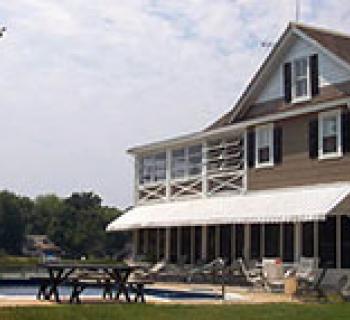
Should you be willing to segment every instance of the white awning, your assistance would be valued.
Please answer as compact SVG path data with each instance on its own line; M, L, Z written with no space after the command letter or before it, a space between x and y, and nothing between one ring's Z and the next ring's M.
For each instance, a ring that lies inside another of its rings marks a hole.
M344 206L344 201L350 193L350 184L330 184L332 185L301 187L263 191L251 191L243 195L226 196L178 201L174 201L166 203L138 206L125 213L108 225L107 231L113 231L146 228L181 226L212 225L246 223L264 223L297 222L324 220L327 214L335 214L339 209L347 211L348 205Z

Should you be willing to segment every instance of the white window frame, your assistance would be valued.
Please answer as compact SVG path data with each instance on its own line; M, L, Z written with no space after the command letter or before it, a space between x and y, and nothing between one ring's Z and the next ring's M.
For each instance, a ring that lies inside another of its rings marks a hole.
M271 124L263 125L255 128L255 167L258 168L266 168L274 166L274 137L274 126L272 122ZM259 151L260 143L259 138L260 132L261 130L265 130L267 129L268 130L269 138L269 161L267 162L260 163L259 160Z
M320 160L327 159L332 159L341 157L343 155L342 148L342 140L341 119L341 109L336 109L338 110L334 110L326 112L319 113L318 118L318 157ZM323 149L323 122L325 118L331 117L333 116L337 117L336 118L337 124L337 151L330 153L328 153L324 154Z
M311 85L310 64L310 60L308 56L302 56L294 58L291 62L292 70L292 76L291 74L292 80L292 103L297 103L309 100L311 99ZM307 68L307 73L306 77L307 81L307 94L304 96L297 97L296 94L296 78L295 65L296 61L301 60L306 58Z

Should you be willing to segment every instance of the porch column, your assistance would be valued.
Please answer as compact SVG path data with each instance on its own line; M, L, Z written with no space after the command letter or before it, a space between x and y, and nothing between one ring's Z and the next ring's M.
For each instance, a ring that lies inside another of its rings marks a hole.
M144 252L148 257L149 251L149 229L144 229Z
M156 230L156 251L157 261L159 261L160 257L160 230L158 227Z
M221 226L217 225L215 227L215 257L219 257L220 255L220 227Z
M341 217L342 216L338 215L336 217L336 267L337 269L341 269L341 260L342 262L341 255Z
M170 227L167 227L165 230L165 259L166 261L170 261L170 244L171 238Z
M191 233L191 249L190 253L191 257L190 259L190 263L193 264L195 263L195 227L193 226L190 227Z
M294 242L295 240L294 247L294 259L295 261L299 261L301 253L301 232L301 226L300 222L296 222L295 224L294 233Z
M134 160L134 203L136 206L139 200L139 160L135 155Z
M260 254L262 258L265 256L265 224L261 224L260 242L260 250L261 254Z
M133 250L132 255L134 259L138 253L139 249L138 251L138 241L139 233L137 229L135 229L132 231L133 239Z
M250 226L249 224L245 224L244 227L244 252L243 250L244 258L247 260L251 259L250 258Z
M181 227L177 227L177 262L179 262L181 257L181 250L182 252L181 243L182 231Z
M280 223L280 252L279 254L281 259L283 259L283 242L284 234L283 236L284 228L283 226L285 225L282 223Z
M231 263L232 262L236 260L236 231L234 223L231 227L232 227L231 244L232 259Z
M314 246L313 250L314 252L314 256L315 258L319 258L319 230L318 223L316 220L313 224L314 229Z
M202 260L205 261L207 260L207 226L202 226L202 252L201 257L202 255Z

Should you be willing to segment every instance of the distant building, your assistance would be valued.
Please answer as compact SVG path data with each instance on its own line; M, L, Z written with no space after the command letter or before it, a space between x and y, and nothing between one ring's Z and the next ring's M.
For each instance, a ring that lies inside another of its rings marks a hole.
M56 245L49 239L47 235L26 235L25 242L23 248L23 255L42 257L46 259L50 259L51 258L55 259L60 257L63 253L60 247Z

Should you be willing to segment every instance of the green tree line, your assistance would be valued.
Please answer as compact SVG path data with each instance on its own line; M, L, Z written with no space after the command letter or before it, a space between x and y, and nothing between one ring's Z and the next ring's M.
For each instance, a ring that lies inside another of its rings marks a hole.
M0 194L0 251L10 255L21 255L26 234L46 234L57 245L61 247L68 258L78 258L83 255L89 257L111 257L123 248L128 239L128 235L124 233L107 233L105 230L107 224L120 215L122 211L112 207L102 206L102 199L97 195L91 192L73 193L69 198L60 198L53 194L40 196L33 200L28 197L20 196L8 191L2 191Z

